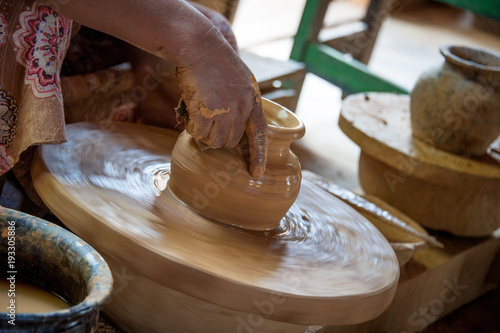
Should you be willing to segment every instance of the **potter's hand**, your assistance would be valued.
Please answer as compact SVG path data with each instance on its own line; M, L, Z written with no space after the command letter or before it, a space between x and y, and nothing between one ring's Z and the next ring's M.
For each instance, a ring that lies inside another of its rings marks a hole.
M205 16L185 1L173 0L144 0L140 1L100 0L71 0L57 3L59 12L81 24L120 38L138 47L173 63L178 69L177 76L183 99L186 103L190 119L186 126L189 133L202 142L211 147L235 147L245 131L248 135L250 140L250 173L257 178L264 172L267 156L266 120L262 110L259 91L250 71L216 28ZM121 15L115 15L118 7ZM48 4L55 1L42 0Z
M187 66L177 68L177 78L189 117L186 123L186 130L196 139L212 148L229 147L235 147L239 142L246 131L250 146L250 173L255 177L260 177L264 173L267 157L267 122L263 112L260 92L256 80L249 69L229 46L221 45L222 52L213 52L204 56Z

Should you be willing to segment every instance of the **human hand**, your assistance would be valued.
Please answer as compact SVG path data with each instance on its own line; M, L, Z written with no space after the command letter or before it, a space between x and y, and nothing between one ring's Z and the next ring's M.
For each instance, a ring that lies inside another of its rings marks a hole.
M260 92L257 82L249 69L232 49L221 45L222 52L211 52L203 56L187 66L177 67L176 73L182 96L189 116L185 125L186 131L195 138L211 148L234 147L239 143L244 132L248 135L250 152L250 172L252 176L258 178L264 173L267 159L267 122L263 112Z
M201 13L186 1L168 0L127 1L125 6L120 0L107 1L97 0L73 0L60 5L58 9L61 14L81 24L122 39L150 53L173 63L177 68L177 80L189 114L189 120L186 125L187 131L197 139L211 147L235 147L245 131L249 137L250 153L250 173L255 177L261 176L264 172L267 159L267 124L262 108L260 93L256 82L251 72L213 24ZM115 15L116 8L120 8L120 15Z

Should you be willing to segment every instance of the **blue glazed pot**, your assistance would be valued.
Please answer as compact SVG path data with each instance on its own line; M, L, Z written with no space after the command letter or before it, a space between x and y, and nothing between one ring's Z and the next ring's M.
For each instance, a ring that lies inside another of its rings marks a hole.
M31 314L27 313L15 313L15 326L8 322L12 317L2 308L0 314L0 332L41 332L45 333L68 332L72 333L95 332L97 326L100 307L109 296L112 288L112 277L110 269L102 257L91 247L71 232L52 223L21 212L0 207L0 231L2 240L0 246L0 260L4 275L13 270L17 279L32 283L46 290L61 296L72 305L68 309L52 312ZM12 244L15 249L15 265L9 267L8 250L12 250ZM15 230L14 244L10 237Z

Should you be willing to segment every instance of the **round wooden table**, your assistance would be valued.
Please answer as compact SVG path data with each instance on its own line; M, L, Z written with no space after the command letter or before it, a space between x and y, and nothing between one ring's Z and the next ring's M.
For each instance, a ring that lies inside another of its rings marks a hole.
M364 93L349 96L343 104L338 124L344 133L360 146L361 150L359 169L361 186L366 193L379 197L428 228L447 231L460 236L488 236L500 227L500 138L490 148L489 152L483 156L474 158L457 155L429 145L413 137L410 120L410 96L387 93Z

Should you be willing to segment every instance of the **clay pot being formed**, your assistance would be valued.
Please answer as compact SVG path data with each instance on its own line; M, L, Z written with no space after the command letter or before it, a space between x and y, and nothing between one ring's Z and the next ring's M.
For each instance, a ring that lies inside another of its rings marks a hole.
M468 47L454 46L444 46L439 50L446 60L443 64L424 73L420 76L411 93L411 120L413 135L425 142L454 153L466 155L481 155L485 153L490 145L500 134L500 56L483 50Z
M301 180L301 169L298 159L290 150L290 144L304 135L306 129L300 119L287 109L271 101L263 99L263 107L268 123L268 159L264 175L259 178L253 178L248 171L248 146L244 142L234 149L227 148L200 150L192 136L185 132L180 135L172 153L171 166L171 176L168 182L168 188L175 196L201 215L223 223L251 230L269 230L278 227L282 218L293 204L299 192Z

